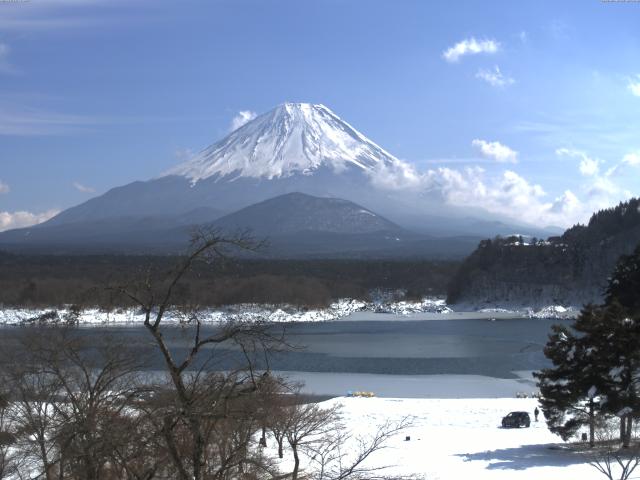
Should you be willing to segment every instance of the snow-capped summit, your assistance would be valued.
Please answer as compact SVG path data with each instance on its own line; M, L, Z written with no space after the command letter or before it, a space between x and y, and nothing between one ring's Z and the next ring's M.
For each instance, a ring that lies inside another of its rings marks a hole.
M337 173L352 167L371 172L381 167L397 166L400 161L370 140L322 104L296 103L284 103L248 122L221 140L198 153L193 158L169 171L164 175L176 175L186 177L193 183L213 176L226 177L230 180L241 177L273 179L299 174L309 175L321 167L329 167Z

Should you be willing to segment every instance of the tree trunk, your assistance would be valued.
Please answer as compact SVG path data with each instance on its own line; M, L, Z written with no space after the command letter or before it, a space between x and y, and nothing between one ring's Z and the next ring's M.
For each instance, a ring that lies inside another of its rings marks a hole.
M46 447L43 442L39 442L40 454L42 459L44 470L46 480L53 480L55 474L54 469L54 465L49 463L47 454Z
M174 440L171 430L171 421L170 417L165 417L163 420L162 434L168 448L169 455L174 465L177 469L181 480L192 480L190 476L186 470L181 457Z
M283 439L278 439L278 455L281 460L283 457Z
M262 435L260 439L259 443L262 447L266 447L267 446L266 435L266 427L264 424L262 427Z
M297 480L298 475L299 465L300 462L296 445L292 445L292 447L294 458L294 468L292 474L292 480Z
M60 456L58 463L59 467L58 468L58 480L63 480L64 478L64 463L65 457L64 459L64 455L61 451ZM47 480L49 480L49 477L47 477Z
M632 419L631 415L624 415L621 419L621 430L622 436L623 448L628 448L630 445L631 435L632 423Z
M592 449L595 444L595 421L594 406L594 402L591 397L589 404L589 445Z
M193 461L193 480L201 480L202 476L202 471L204 452L204 442L200 433L198 421L191 416L190 421L190 425L192 432L194 444L192 457Z

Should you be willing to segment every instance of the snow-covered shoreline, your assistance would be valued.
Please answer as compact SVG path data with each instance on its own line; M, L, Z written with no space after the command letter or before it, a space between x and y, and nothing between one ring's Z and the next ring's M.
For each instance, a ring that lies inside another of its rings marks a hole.
M240 304L204 309L198 313L204 323L214 324L229 320L254 322L259 321L276 323L285 322L315 322L345 320L351 321L372 320L423 320L485 319L492 320L518 318L574 318L580 310L576 308L553 305L535 309L529 307L513 309L501 308L487 308L475 309L462 306L448 306L443 298L425 298L420 301L396 300L381 300L368 302L352 299L341 299L324 308L305 308L287 305ZM109 311L91 307L78 312L77 323L81 325L130 325L142 323L144 314L138 309L116 309ZM39 324L42 316L48 313L55 321L63 322L73 314L68 307L60 308L24 308L6 307L0 309L0 325ZM164 318L167 323L179 324L186 318L177 311L169 311Z

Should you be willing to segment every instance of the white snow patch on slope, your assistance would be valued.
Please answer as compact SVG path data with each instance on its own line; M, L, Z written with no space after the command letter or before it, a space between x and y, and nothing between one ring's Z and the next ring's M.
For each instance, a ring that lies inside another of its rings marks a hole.
M323 104L285 103L245 124L218 142L204 149L188 161L168 171L164 175L177 175L186 177L194 183L213 176L226 177L230 180L240 177L265 178L269 179L289 176L295 173L309 175L322 166L327 166L339 173L351 166L369 173L385 169L403 169L406 165L345 122Z

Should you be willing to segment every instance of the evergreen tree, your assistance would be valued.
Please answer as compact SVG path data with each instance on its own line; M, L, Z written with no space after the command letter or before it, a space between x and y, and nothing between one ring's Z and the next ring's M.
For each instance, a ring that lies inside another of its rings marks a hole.
M631 255L623 255L619 260L605 292L605 305L611 305L616 302L626 310L629 315L636 315L640 314L640 246L639 244Z
M621 422L621 440L626 448L630 444L633 419L640 417L640 317L627 316L628 310L615 301L613 303L602 310L602 322L606 329L600 337L601 349L598 355L598 361L602 367L607 366L604 375L605 389L607 393L607 400L604 406L607 413L618 416Z
M590 444L593 445L596 419L599 414L620 417L620 436L623 446L629 446L634 419L640 419L640 246L633 254L621 258L607 288L605 304L601 306L587 305L570 327L554 326L544 352L554 365L535 374L542 395L541 404L550 430L560 435L565 440L572 436L583 426L588 425L590 432Z
M596 419L602 408L601 402L606 390L606 366L598 360L600 349L593 339L602 338L600 331L603 327L601 309L592 305L587 305L570 328L563 326L554 325L544 352L554 366L535 373L542 397L540 401L549 429L566 440L575 435L582 426L589 426L589 444L594 445Z

